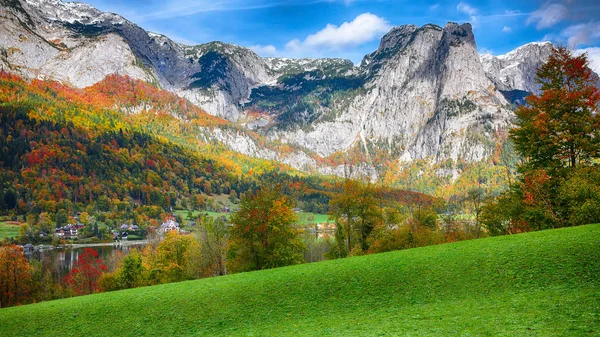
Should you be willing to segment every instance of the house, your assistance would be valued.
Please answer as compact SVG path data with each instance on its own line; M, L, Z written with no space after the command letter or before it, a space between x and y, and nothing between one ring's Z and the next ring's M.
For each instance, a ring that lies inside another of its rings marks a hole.
M180 228L180 226L174 219L170 218L163 223L162 223L158 230L160 234L161 233L166 233L171 231L175 231L179 232Z
M230 208L228 207L223 207L221 210L222 213L230 213Z
M62 227L66 230L64 231L69 231L69 233L71 237L75 237L78 236L78 229L77 225L71 224L66 225L68 226Z
M66 239L74 237L78 237L78 225L68 224L68 225L61 227L55 229L55 236L60 238L64 238ZM79 228L83 228L83 226Z
M131 231L135 231L139 230L139 226L137 225L131 225L130 227L129 225L129 230Z
M129 227L130 226L126 224L122 224L120 227L121 230L127 230Z

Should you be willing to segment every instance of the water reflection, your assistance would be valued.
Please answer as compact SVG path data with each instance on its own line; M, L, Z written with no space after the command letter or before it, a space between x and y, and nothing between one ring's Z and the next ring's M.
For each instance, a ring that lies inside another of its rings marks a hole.
M25 251L24 253L28 260L35 260L46 263L50 262L59 274L64 275L68 274L74 266L78 259L80 254L82 254L85 248L63 248L61 249ZM88 247L97 252L102 261L112 269L110 265L115 263L118 253L126 254L132 249L143 249L142 245L111 245L107 246L102 246Z

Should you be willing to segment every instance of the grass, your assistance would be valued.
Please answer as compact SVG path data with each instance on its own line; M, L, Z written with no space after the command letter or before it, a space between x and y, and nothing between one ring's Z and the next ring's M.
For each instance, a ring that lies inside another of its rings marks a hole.
M299 221L298 222L300 225L317 224L329 222L333 222L330 220L328 220L329 216L328 214L323 214L307 212L301 212L297 214L298 216Z
M225 213L209 211L194 211L192 212L193 216L192 219L188 219L189 211L185 210L177 210L173 212L176 213L174 214L181 216L181 217L184 221L183 225L185 225L191 222L196 220L203 214L208 214L209 217L215 218L224 216L228 219L230 217L231 213Z
M298 218L298 224L302 225L306 225L310 224L331 222L333 221L328 220L329 216L328 214L323 214L307 212L301 212L297 214ZM232 213L225 213L209 211L193 211L193 219L197 219L201 214L207 214L211 217L215 218L225 216L228 220ZM184 225L194 220L189 220L188 217L189 211L185 210L175 210L174 213L181 216L184 221Z
M73 298L11 308L0 309L0 336L46 335L77 336L169 336L232 336L499 336L596 336L600 334L600 224L476 240L248 273Z
M5 238L13 237L15 238L20 236L20 227L19 225L15 225L14 222L10 221L0 221L0 239Z

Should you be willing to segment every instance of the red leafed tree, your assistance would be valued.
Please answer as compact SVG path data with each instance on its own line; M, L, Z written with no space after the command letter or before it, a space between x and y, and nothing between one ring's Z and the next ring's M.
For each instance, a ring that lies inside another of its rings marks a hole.
M78 295L84 295L93 293L99 291L98 281L103 272L107 272L107 268L103 263L102 259L98 257L98 253L94 250L90 248L85 248L82 254L78 256L78 261L76 262L74 267L71 271L65 278L64 283L73 291Z
M26 303L29 299L31 282L31 268L21 249L14 245L9 246L0 247L0 307L4 307Z
M529 168L557 169L565 167L573 168L590 163L600 156L600 91L597 86L597 78L590 69L586 53L576 57L566 48L555 48L546 63L538 70L536 80L541 86L541 94L527 96L527 105L521 107L515 112L518 118L517 127L511 131L511 136L518 150L525 158Z

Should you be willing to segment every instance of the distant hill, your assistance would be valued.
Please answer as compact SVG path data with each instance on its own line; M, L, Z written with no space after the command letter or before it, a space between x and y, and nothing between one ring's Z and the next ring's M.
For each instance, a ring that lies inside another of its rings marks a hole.
M196 106L170 92L156 88L144 82L127 77L111 75L87 89L77 89L57 82L35 80L28 82L14 75L0 72L0 182L0 211L18 210L18 214L44 212L53 213L60 209L81 210L97 203L99 198L108 198L128 209L140 206L157 206L162 212L174 208L185 209L188 201L196 195L238 195L253 190L266 183L279 184L285 193L296 195L301 207L308 211L327 212L330 195L339 191L329 183L334 179L300 172L276 161L262 160L243 155L231 150L216 138L215 134L230 134L263 144L263 150L293 153L293 148L271 143L263 137L238 129L228 121L209 115ZM421 193L394 191L402 196L396 200L407 202ZM141 212L156 219L158 210L148 210Z
M430 336L465 335L514 336L591 336L600 334L600 245L600 225L583 226L455 243L242 274L72 298L0 310L0 335L73 336L195 335L218 336L246 335L275 336L390 336L407 335Z

